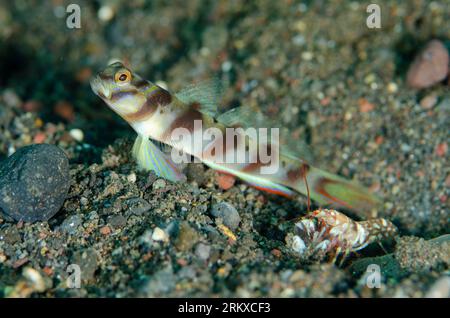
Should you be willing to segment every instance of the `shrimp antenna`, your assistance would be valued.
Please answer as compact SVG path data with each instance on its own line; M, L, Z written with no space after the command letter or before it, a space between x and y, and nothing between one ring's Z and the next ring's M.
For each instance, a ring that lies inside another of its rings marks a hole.
M304 180L306 186L307 194L307 210L309 214L310 212L310 207L311 203L310 198L310 193L308 184L306 175L307 173L305 166L306 165L302 165L302 172Z
M384 252L385 254L389 254L381 242L378 242L378 244Z

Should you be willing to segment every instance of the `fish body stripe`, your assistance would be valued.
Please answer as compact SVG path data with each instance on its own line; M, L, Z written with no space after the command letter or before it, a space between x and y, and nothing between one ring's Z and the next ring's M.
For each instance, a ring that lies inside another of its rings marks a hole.
M167 91L155 85L154 85L148 89L147 97L145 102L135 113L127 114L125 119L129 122L133 122L142 121L148 120L156 111L159 106L165 106L170 104L172 100L171 94Z

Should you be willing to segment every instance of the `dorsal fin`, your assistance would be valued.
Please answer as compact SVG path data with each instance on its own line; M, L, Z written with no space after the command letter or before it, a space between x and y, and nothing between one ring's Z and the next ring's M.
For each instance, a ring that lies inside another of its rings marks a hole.
M227 111L227 112L221 114L217 117L217 121L229 127L236 127L236 126L245 128L252 127L258 128L261 127L267 127L268 123L267 119L260 111L252 109L251 107L241 106Z
M252 127L255 128L279 128L281 152L284 156L290 159L295 160L301 159L309 162L313 160L313 154L311 149L304 139L292 140L288 131L280 125L263 114L260 110L245 106L241 106L232 109L218 116L217 121L228 127L241 127L245 129Z
M222 96L223 90L223 86L221 82L218 78L212 78L212 79L189 85L184 88L180 91L175 94L178 99L184 103L189 105L192 104L196 104L199 106L198 110L204 114L213 117L217 115L218 106L220 102Z

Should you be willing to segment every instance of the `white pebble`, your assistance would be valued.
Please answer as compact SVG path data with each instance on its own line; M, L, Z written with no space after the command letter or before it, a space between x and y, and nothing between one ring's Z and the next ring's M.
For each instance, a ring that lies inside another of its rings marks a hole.
M165 231L158 227L156 227L153 231L152 236L152 240L157 241L167 241L168 238L165 232Z
M228 72L230 71L232 67L232 63L229 61L225 61L222 65L221 67L223 72Z
M364 82L367 84L371 84L371 83L375 82L376 78L375 74L371 73L369 74L364 78Z
M84 138L84 134L82 130L78 129L73 129L69 131L69 133L72 137L74 139L79 142L82 142Z
M153 184L152 186L154 190L161 189L165 188L166 187L166 183L164 179L157 179Z
M448 277L444 276L444 277L439 278L431 287L425 295L426 298L449 298L450 296L450 277Z
M101 21L110 21L114 16L114 10L111 8L113 7L107 6L105 5L100 8L98 12L98 16Z
M308 51L306 51L302 53L301 56L303 60L308 61L312 60L313 58L313 53Z
M300 46L304 45L306 41L305 40L304 36L300 35L297 35L292 38L292 40L293 44L299 46Z
M81 205L86 206L89 202L89 200L87 198L83 197L81 197L80 200Z
M59 5L55 7L54 6L53 12L55 16L55 17L59 18L63 18L65 15L66 11L64 6L60 5Z
M14 91L8 89L6 90L5 90L2 97L3 97L3 100L8 106L16 108L20 106L22 103L21 99L19 97Z
M33 291L41 292L45 291L46 288L44 280L41 274L36 270L32 268L28 267L23 270L23 274L21 274L25 277Z
M387 89L389 93L396 93L398 91L398 87L396 83L392 82L388 84Z
M127 176L127 181L131 183L135 183L137 178L135 173L132 173Z
M210 51L209 48L205 47L202 47L200 50L200 55L204 57L206 57L210 55Z
M8 156L10 156L15 153L16 150L14 146L12 145L11 144L8 148Z

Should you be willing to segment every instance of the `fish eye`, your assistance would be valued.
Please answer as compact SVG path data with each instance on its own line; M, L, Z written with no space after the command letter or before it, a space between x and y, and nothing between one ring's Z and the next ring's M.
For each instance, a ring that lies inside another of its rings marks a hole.
M119 84L123 84L127 83L131 81L131 73L127 70L122 70L124 71L120 71L116 73L115 74L115 82Z

